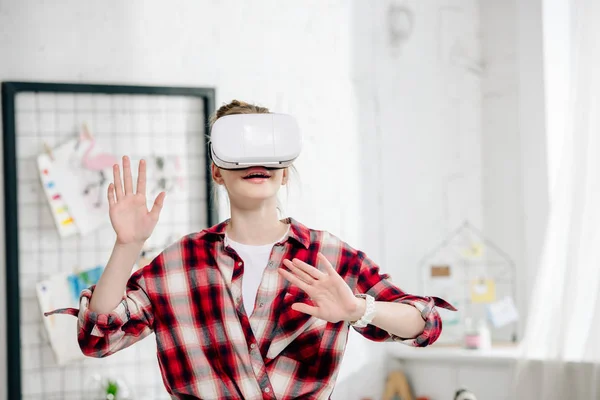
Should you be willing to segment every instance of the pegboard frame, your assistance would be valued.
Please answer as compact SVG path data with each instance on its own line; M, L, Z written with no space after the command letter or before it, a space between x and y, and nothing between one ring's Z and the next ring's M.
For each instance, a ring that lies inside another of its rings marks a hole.
M6 282L6 335L7 357L7 390L8 398L14 400L22 400L21 381L21 336L20 321L21 317L19 271L18 171L15 100L18 93L23 92L88 94L186 96L198 98L204 101L204 146L208 147L209 128L208 124L209 118L215 109L215 88L118 85L62 83L34 82L2 82L3 158L4 180L5 244ZM207 214L208 226L214 225L218 221L217 208L211 196L207 197ZM210 158L206 155L205 160L206 177L210 177ZM210 179L206 179L206 194L211 192Z

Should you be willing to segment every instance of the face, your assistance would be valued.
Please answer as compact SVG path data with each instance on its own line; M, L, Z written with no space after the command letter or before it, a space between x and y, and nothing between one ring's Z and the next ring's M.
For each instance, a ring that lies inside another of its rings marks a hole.
M212 168L212 177L215 182L220 185L224 185L229 195L230 201L239 205L244 204L247 206L268 200L276 200L277 194L281 186L287 184L288 169L269 169L262 167L254 167L238 170L226 170L218 168L213 163Z

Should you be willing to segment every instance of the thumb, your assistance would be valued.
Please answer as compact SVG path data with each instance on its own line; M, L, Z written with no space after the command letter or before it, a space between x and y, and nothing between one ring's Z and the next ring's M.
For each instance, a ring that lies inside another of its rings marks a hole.
M150 213L154 218L158 219L158 218L163 207L165 196L166 198L166 194L165 192L161 192L156 198L154 202L153 206L150 212Z
M307 304L303 303L293 303L291 307L295 310L304 313L318 318L319 312L319 311L318 307L311 306Z

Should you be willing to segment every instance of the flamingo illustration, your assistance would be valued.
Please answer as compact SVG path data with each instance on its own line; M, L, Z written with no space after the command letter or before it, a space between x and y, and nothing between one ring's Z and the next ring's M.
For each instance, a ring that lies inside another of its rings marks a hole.
M179 157L175 157L174 160L170 159L166 156L155 156L152 157L156 166L155 176L155 180L152 193L157 193L160 191L170 191L177 183L181 188L183 185L183 177L179 174L181 169L181 163Z
M89 142L89 145L82 157L82 164L85 169L98 173L98 181L89 183L85 188L83 193L87 196L93 188L98 188L98 197L95 206L100 208L102 196L102 191L100 190L106 182L106 178L104 170L113 166L117 161L115 157L108 153L91 154L95 146L96 142L92 135L88 131L87 126L84 125L81 137L85 140Z

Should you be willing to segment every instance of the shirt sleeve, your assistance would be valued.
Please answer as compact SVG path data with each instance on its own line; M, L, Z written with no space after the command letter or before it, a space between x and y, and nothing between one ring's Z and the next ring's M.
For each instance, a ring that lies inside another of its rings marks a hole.
M95 285L83 290L80 296L79 309L71 308L64 308L45 313L46 316L54 314L68 314L78 317L78 343L83 353L87 356L100 358L110 355L135 343L149 335L153 331L154 317L154 312L146 284L153 271L161 265L161 256L158 256L148 265L134 272L128 281L124 296L114 310L106 314L97 313L89 309L89 304L94 292Z
M362 252L358 251L355 256L358 263L358 277L356 294L363 293L373 296L376 301L391 302L396 302L410 305L416 308L425 322L424 331L415 338L401 338L373 325L369 325L364 328L353 328L368 339L375 341L398 341L410 346L423 347L433 344L440 336L442 329L442 321L436 307L440 307L450 310L457 311L454 307L441 298L420 296L406 293L390 281L389 275L381 273L379 267Z

